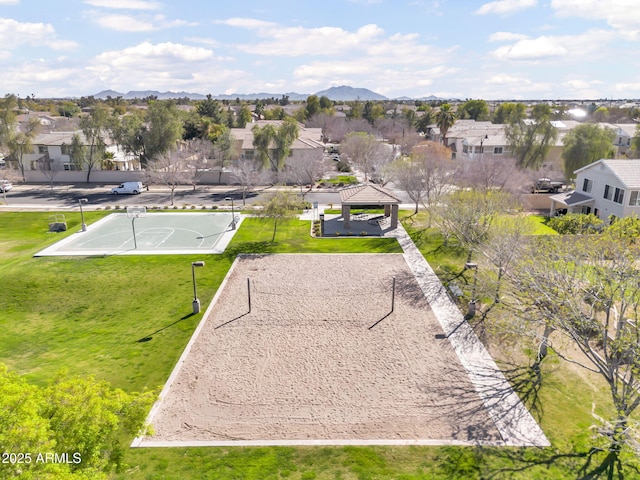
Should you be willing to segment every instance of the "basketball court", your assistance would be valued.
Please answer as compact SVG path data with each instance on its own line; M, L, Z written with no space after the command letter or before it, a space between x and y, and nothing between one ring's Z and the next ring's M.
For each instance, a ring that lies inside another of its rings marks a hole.
M148 212L142 207L129 207L126 213L114 213L88 226L85 231L80 231L39 252L34 256L91 256L116 255L174 254L222 253L232 238L242 219L239 215L232 216L230 212L205 213L201 212Z

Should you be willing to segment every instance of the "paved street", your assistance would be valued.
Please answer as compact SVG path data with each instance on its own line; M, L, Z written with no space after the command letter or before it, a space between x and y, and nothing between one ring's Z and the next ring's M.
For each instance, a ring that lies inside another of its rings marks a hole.
M56 185L52 188L47 185L15 185L6 195L6 203L0 194L0 210L65 210L78 208L78 199L85 198L89 201L82 207L88 210L110 206L151 206L165 207L171 205L170 189L166 186L152 185L139 195L112 195L109 190L116 185ZM174 205L221 206L231 205L230 201L224 199L232 197L235 206L242 206L242 193L239 187L231 185L201 185L194 190L192 186L179 186L174 193ZM333 204L337 206L341 203L338 189L316 189L305 195L305 200L325 205ZM274 187L258 187L246 197L245 204L250 205L264 201L266 194L273 191ZM394 191L406 203L411 203L403 192ZM300 189L291 187L292 192L300 193Z

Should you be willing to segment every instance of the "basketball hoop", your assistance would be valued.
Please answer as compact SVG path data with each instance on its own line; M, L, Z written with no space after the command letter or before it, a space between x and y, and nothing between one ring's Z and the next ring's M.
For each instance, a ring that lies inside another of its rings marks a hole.
M132 226L134 245L134 249L137 249L137 244L135 226L135 219L142 217L146 217L146 207L128 206L127 209L127 217L132 219Z

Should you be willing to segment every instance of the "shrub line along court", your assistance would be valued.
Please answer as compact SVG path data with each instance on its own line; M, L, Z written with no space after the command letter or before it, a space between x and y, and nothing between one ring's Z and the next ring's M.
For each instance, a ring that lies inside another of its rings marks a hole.
M389 313L390 293L366 296L367 285L375 291L383 284L390 288L392 276L385 266L395 254L386 254L384 263L374 263L375 254L316 255L320 260L311 267L297 260L313 258L314 254L253 256L258 259L286 258L285 263L262 268L259 260L236 259L175 367L148 418L151 423L161 420L158 436L133 439L132 447L198 446L321 445L458 445L549 446L548 440L449 297L431 268L401 226L387 235L397 238L404 251L400 269L394 272L413 293L412 301L400 301L399 311L387 317L372 330L367 328ZM361 293L345 303L317 282L342 282L343 277L371 282L360 284ZM422 425L425 431L403 424L401 417L395 420L390 430L382 427L386 422L375 413L387 396L397 402L385 412L390 415L403 408L414 423ZM294 279L286 295L282 295L265 311L260 311L268 301L259 297L260 288ZM304 386L308 379L278 370L285 380L264 371L270 367L286 370L292 363L312 377L320 377L320 384L296 390L300 381ZM328 424L338 418L350 418L369 404L371 421L337 428ZM247 314L247 279L257 276L260 269L266 281L252 292L252 307ZM264 393L256 384L284 382L284 392L270 392L265 403L256 399ZM323 413L310 397L290 406L285 399L303 397L311 393L322 399L330 411ZM430 410L439 411L435 435L425 423ZM461 368L437 372L439 355ZM460 398L452 394L452 381L461 382L457 388L465 390L463 376L471 385ZM330 376L351 365L355 381L344 383L343 375ZM400 351L406 360L410 370L392 367ZM337 364L327 364L352 349L360 353ZM391 370L391 384L376 362L366 363L374 357ZM363 262L355 270L339 262L358 257ZM257 269L254 275L250 269L234 276L239 262ZM472 422L458 425L462 432L452 432L453 426L466 415ZM483 407L468 410L471 396ZM241 420L232 425L224 424L236 414ZM236 377L226 377L225 367L235 372ZM308 420L318 429L307 433ZM424 358L422 349L437 349ZM260 382L241 375L259 375ZM460 416L446 422L444 414ZM248 408L251 413L239 415L237 411ZM430 377L423 386L412 385ZM270 417L276 425L262 424ZM374 339L368 348L366 338ZM351 337L358 341L344 344ZM284 269L285 277L277 276ZM288 325L278 325L278 319Z

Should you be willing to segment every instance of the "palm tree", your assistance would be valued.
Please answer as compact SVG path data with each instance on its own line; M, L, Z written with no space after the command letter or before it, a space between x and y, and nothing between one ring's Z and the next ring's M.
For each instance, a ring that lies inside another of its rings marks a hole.
M455 113L451 109L450 104L446 103L440 106L440 110L436 113L436 123L439 127L443 143L446 147L446 135L450 127L454 124L455 120Z

